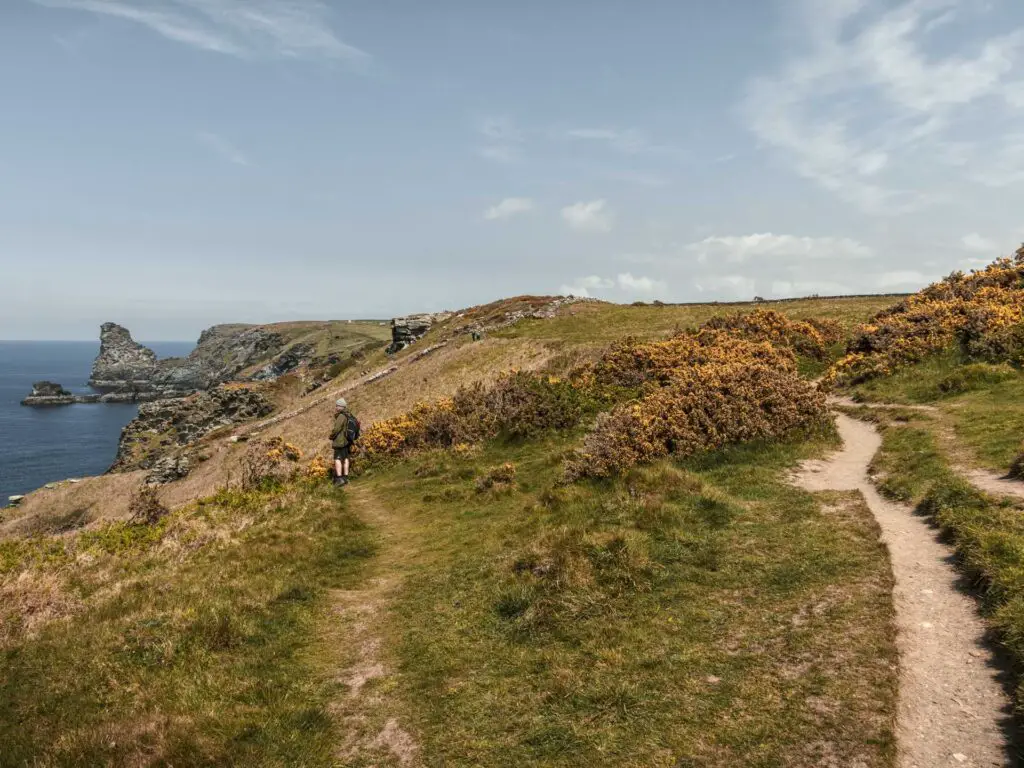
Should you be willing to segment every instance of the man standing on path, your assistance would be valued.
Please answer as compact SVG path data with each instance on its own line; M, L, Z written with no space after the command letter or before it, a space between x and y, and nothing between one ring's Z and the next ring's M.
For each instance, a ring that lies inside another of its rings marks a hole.
M345 486L348 482L351 451L360 435L360 427L358 419L348 410L347 403L344 398L339 398L336 402L334 423L330 435L332 444L334 463L334 486Z

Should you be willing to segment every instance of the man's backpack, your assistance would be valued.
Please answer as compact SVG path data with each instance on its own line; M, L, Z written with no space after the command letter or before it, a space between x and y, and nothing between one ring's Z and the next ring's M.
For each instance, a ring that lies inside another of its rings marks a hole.
M346 426L346 438L349 445L353 444L360 438L361 432L361 426L359 420L354 415L349 414Z

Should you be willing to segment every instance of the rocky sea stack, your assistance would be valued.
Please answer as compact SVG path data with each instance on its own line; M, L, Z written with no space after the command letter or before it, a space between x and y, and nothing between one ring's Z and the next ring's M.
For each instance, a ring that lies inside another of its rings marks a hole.
M101 326L100 340L101 344L100 352L93 364L89 385L100 391L148 390L152 388L152 383L158 370L158 362L156 354L150 349L134 341L128 329L115 323L109 322Z

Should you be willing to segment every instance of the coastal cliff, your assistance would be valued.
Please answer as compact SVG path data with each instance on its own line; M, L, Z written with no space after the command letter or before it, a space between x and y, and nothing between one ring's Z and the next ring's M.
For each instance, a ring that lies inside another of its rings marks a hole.
M203 331L193 352L188 357L159 360L153 351L133 340L128 329L114 323L105 323L101 328L101 350L93 365L89 385L98 391L133 395L136 400L181 396L207 389L230 380L247 368L281 353L287 344L281 335L258 326L240 325L218 325Z

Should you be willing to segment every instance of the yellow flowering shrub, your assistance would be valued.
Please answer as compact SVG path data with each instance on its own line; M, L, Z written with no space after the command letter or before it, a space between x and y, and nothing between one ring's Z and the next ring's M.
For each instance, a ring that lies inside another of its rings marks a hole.
M319 480L330 478L333 470L329 460L323 456L315 456L307 465L302 473L305 478Z
M829 319L804 321L794 320L775 310L760 309L749 312L713 317L702 326L700 330L729 332L750 340L766 341L778 346L791 348L798 354L819 360L826 359L829 346L842 340L842 326L837 322Z
M1011 258L998 259L986 268L966 274L957 272L879 313L867 323L858 328L847 349L847 354L830 369L825 380L831 384L855 384L876 377L890 374L900 367L919 361L928 355L946 349L958 341L967 356L994 362L1024 362L1024 246Z
M284 482L294 477L298 470L297 464L302 458L302 450L280 437L275 437L264 440L250 441L242 458L240 484L245 491L259 488L269 483Z
M824 419L827 411L824 395L796 372L791 353L771 345L718 335L711 344L707 339L689 338L691 355L686 359L678 356L683 346L680 337L667 341L665 354L678 361L676 367L659 370L657 379L648 383L640 400L625 403L598 417L597 423L565 465L565 480L613 475L668 454L686 455L752 439L781 438ZM646 359L661 357L655 348Z

